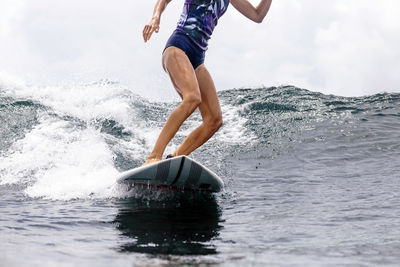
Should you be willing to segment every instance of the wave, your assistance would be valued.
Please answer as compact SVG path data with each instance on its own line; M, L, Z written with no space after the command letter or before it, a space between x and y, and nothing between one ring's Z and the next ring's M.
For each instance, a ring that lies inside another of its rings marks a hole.
M21 85L0 84L0 185L19 185L27 196L54 199L99 198L119 196L114 182L119 172L140 165L150 151L167 117L178 103L153 102L143 98L117 83L104 80L96 83L66 87L40 87ZM224 126L208 143L194 152L192 156L203 162L223 177L228 184L235 158L247 157L256 161L262 159L272 159L288 153L298 153L307 149L321 154L314 159L323 161L323 157L340 157L340 151L330 152L323 148L330 146L336 149L343 146L347 149L354 147L351 157L355 157L357 148L363 153L379 153L379 147L398 157L399 141L400 94L379 94L365 97L349 98L327 95L290 86L252 89L245 88L220 91L219 95L224 118ZM184 124L165 152L173 151L191 130L201 122L201 115L197 112ZM298 152L293 147L302 147Z

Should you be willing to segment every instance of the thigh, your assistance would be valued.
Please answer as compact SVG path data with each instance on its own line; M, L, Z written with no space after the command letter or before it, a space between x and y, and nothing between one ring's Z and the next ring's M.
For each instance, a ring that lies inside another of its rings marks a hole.
M164 70L168 73L175 88L180 96L184 99L188 96L193 95L200 98L200 91L198 83L195 72L189 60L184 51L174 46L170 46L163 52L162 62Z
M204 121L208 120L222 119L222 114L217 94L215 86L211 76L206 68L203 64L197 67L195 71L200 90L201 93L202 103L198 106Z

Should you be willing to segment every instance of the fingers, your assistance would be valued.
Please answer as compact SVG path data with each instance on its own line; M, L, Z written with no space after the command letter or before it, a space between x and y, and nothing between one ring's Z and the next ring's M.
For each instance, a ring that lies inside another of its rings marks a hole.
M158 33L159 31L159 26L151 25L149 24L145 26L143 30L143 34L144 42L147 42L150 38L153 32L154 32Z
M149 35L151 35L150 32L151 27L148 25L146 25L143 30L143 34L144 42L147 42L150 37Z

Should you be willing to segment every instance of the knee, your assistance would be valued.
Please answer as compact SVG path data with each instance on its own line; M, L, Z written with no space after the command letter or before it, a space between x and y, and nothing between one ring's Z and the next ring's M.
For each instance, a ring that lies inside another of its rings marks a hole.
M189 107L190 110L195 110L201 103L201 96L198 94L193 94L186 96L183 101L184 104Z
M210 131L215 132L221 127L223 123L222 116L216 116L214 117L209 119L204 122L206 126Z

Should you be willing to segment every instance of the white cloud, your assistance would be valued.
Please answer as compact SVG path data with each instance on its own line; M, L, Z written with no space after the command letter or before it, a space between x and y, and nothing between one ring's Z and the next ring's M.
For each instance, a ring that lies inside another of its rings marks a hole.
M215 80L218 89L225 89L250 86L290 84L318 91L343 95L361 95L385 91L400 92L400 56L398 48L400 44L400 21L396 12L400 7L400 2L393 0L383 0L378 3L371 0L336 0L330 1L288 0L273 2L270 13L262 24L256 24L246 19L230 6L227 13L220 21L210 42L210 48L207 52L206 64ZM177 97L161 67L161 53L165 43L175 26L182 8L183 1L172 1L163 15L161 30L148 44L144 44L141 38L142 27L151 17L155 1L138 1L122 0L114 2L102 0L68 1L34 0L0 0L0 70L39 83L82 82L108 78L118 80L144 96L160 99Z
M0 36L3 36L9 34L12 29L12 24L15 23L19 16L18 15L19 12L22 7L22 1L18 0L2 0L2 3L0 11Z
M393 25L387 22L386 14L390 14L389 5L385 11L384 4L378 9L369 1L351 1L345 5L341 2L334 6L335 13L335 18L330 23L328 27L324 27L318 28L314 39L316 48L315 57L315 62L320 76L325 77L323 85L337 93L352 94L365 94L387 89L392 90L400 90L399 78L393 75L393 71L399 68L399 63L400 55L397 48L400 43L399 35L392 30ZM395 8L399 4L393 3L390 9ZM396 25L400 25L399 21Z

